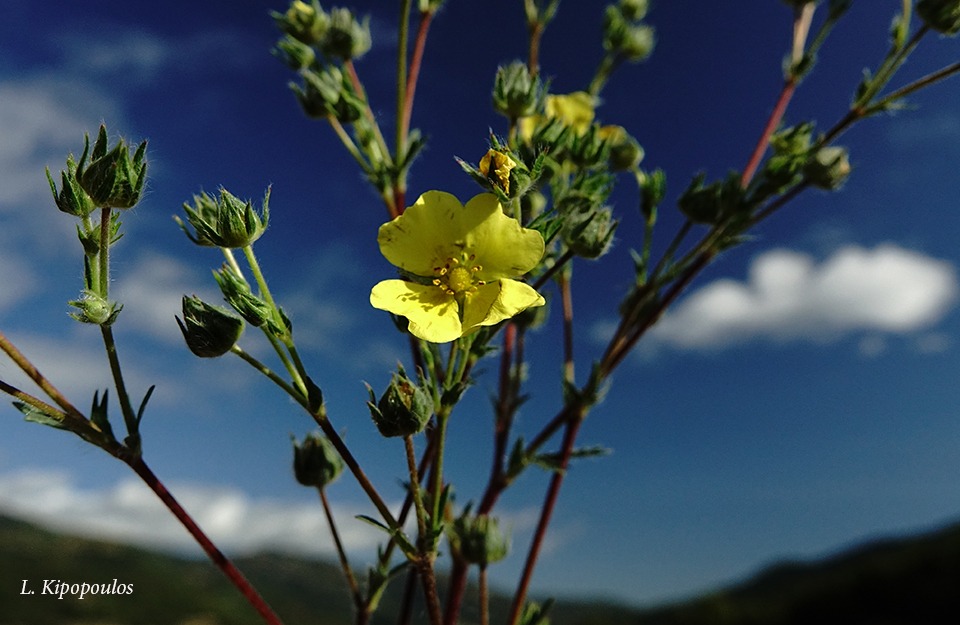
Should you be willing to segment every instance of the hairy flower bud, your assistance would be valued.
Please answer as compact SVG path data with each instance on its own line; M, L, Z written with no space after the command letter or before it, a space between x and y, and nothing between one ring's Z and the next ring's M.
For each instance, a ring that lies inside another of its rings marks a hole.
M619 4L619 8L624 17L629 20L641 20L646 16L648 9L648 0L620 0Z
M531 76L526 64L520 61L514 61L510 65L498 67L493 90L493 105L495 110L510 119L517 119L533 115L539 110L542 105L544 96L544 89L539 76Z
M948 35L956 35L960 30L960 0L918 0L916 7L917 14L933 29Z
M297 40L308 45L313 45L320 41L329 27L330 18L321 8L318 0L313 0L309 4L300 0L294 0L286 12L282 14L274 12L272 15L282 31Z
M619 55L626 60L633 62L645 60L652 52L655 45L655 31L651 26L638 22L620 7L612 5L608 6L604 16L603 39L604 48L609 52Z
M196 297L184 296L182 300L183 321L178 316L176 319L188 347L196 356L205 358L222 356L234 346L242 333L244 324L243 320L222 308L208 304Z
M264 301L252 293L249 284L237 275L225 264L220 270L213 273L225 299L240 316L254 327L259 327L271 321L271 307Z
M468 563L478 565L484 568L490 564L503 559L509 551L509 539L500 531L498 519L484 515L471 515L468 509L449 526L447 534L452 551Z
M304 80L303 87L293 84L292 88L305 113L310 117L319 118L333 117L342 123L352 123L361 117L364 104L354 91L349 79L336 67L330 66L318 71L305 70L301 73Z
M732 175L722 182L715 182L704 186L705 175L701 174L693 179L691 184L678 200L678 208L687 218L696 223L711 224L719 223L722 219L741 212L744 208L744 192L740 184L739 176Z
M257 212L250 201L244 202L221 187L218 199L204 192L193 197L194 206L183 204L189 224L195 229L192 234L180 217L174 217L178 224L191 241L198 245L226 248L241 248L252 244L262 235L268 226L270 188L266 190L261 212Z
M294 448L294 471L297 481L304 486L323 488L337 479L342 472L344 467L343 462L333 445L327 438L317 431L306 436L302 442L298 442L295 438L292 440Z
M589 259L597 259L608 252L613 242L613 236L619 222L612 217L612 211L606 207L600 207L588 212L571 217L565 223L561 232L564 242L573 253L581 257Z
M103 326L109 326L114 322L122 308L118 303L109 301L92 290L85 290L79 300L73 300L67 303L80 311L76 313L70 313L70 316L80 322Z
M838 146L827 146L819 149L810 158L804 166L804 174L811 184L819 188L827 190L834 190L840 187L850 175L851 171L848 152L846 148Z
M89 138L85 136L85 147L76 171L76 177L83 189L89 196L96 206L125 209L133 206L139 201L146 178L146 164L145 159L146 141L141 142L131 159L126 142L121 138L109 153L107 147L107 135L105 126L101 125L97 140L91 153L89 149ZM91 158L87 161L88 153Z
M598 136L608 145L609 151L608 160L612 171L626 171L635 168L642 160L644 156L644 150L636 140L621 126L601 126L598 131Z
M368 404L373 420L379 431L385 437L408 436L422 431L431 417L433 405L428 395L416 384L408 378L401 366L398 372L393 374L390 384L377 403L372 389L368 386L370 397Z
M77 165L71 153L66 160L67 169L61 172L61 188L59 192L48 167L45 172L56 204L60 211L78 217L84 217L90 214L96 207L93 201L80 184L76 177Z
M329 25L319 45L322 52L327 56L347 60L359 58L365 54L371 47L371 39L369 21L369 17L365 18L362 22L358 22L352 12L345 8L334 8L329 15Z

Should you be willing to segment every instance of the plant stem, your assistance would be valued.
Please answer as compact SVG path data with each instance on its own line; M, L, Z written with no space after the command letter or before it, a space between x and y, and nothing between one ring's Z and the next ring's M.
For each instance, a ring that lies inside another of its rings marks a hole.
M106 301L108 297L109 287L109 257L110 235L110 226L112 209L104 206L101 210L100 230L98 268L99 268L99 295Z
M407 435L404 439L410 484L410 491L415 506L418 530L417 555L414 561L420 575L432 625L441 625L442 620L434 570L435 548L433 534L433 529L436 525L438 517L434 516L428 529L427 514L423 501L420 487L419 474L412 436ZM435 495L435 500L440 498Z
M233 353L249 364L262 374L272 381L292 397L298 397L298 391L272 370L237 345L235 345L229 350Z
M0 330L0 349L58 406L72 419L85 422L87 421L86 417L37 369L35 365L20 352Z
M365 622L364 614L366 611L365 603L358 583L354 575L338 532L333 514L324 488L318 487L318 491L326 519L328 523L342 569L345 577L357 612L358 620Z
M118 400L128 434L135 442L135 452L139 454L138 427L137 417L133 411L123 377L115 340L110 325L100 325L104 345L115 387L118 394Z
M403 157L402 153L406 142L406 130L401 121L405 115L405 108L407 84L407 59L409 28L409 16L413 0L401 0L401 6L399 19L396 74L396 146L395 161L400 162Z
M489 625L489 595L487 575L487 567L481 564L479 574L479 599L480 625Z
M520 617L526 598L533 572L552 515L573 449L575 440L582 421L582 416L568 421L564 436L559 469L552 476L541 511L541 513L518 586L514 596L509 618L507 622L511 625L518 625Z
M564 380L567 384L574 385L575 377L573 325L573 311L571 281L571 274L569 267L561 273L557 279L560 292L563 318L563 370Z
M741 177L741 187L746 188L752 180L768 146L770 138L780 124L787 107L799 83L799 79L791 67L787 74L785 81L773 110L754 149ZM796 9L793 30L791 54L791 66L796 66L802 59L815 7L815 3L808 3Z
M282 621L237 568L213 543L146 464L140 456L122 458L157 496L204 550L213 562L242 594L265 622L271 625L282 625Z

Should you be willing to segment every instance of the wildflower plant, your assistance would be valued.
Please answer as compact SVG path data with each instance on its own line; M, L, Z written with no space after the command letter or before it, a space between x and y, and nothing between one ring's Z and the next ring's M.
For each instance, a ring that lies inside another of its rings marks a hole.
M296 74L291 89L306 115L328 125L384 204L386 220L375 235L379 249L396 274L370 277L370 302L409 350L409 362L398 366L386 388L358 398L372 418L364 435L395 440L404 502L394 510L337 429L349 416L329 414L324 391L298 350L293 321L274 297L253 246L269 232L269 189L259 207L224 190L194 195L176 220L192 244L219 251L222 265L213 273L228 308L185 294L178 323L188 349L201 358L236 356L282 390L317 429L293 444L292 464L297 482L319 491L359 624L369 623L388 584L406 575L408 592L420 588L430 625L459 623L469 573L476 566L480 584L479 619L488 624L486 573L513 548L495 513L500 496L529 468L542 467L550 476L537 524L507 617L509 625L546 623L546 607L528 601L528 590L570 463L605 450L577 446L580 427L604 394L613 372L686 287L725 250L744 244L756 226L810 189L835 190L852 174L849 155L836 139L860 120L901 107L908 96L960 72L957 63L890 90L899 68L930 31L956 35L960 3L956 0L905 0L894 22L889 53L860 81L847 112L832 126L820 129L811 121L785 125L784 112L836 23L846 15L848 0L783 2L793 14L782 88L755 148L743 168L717 180L696 174L676 202L681 226L665 240L659 227L667 181L664 171L644 168L643 143L615 120L604 119L602 93L621 66L655 57L656 33L645 0L620 0L604 8L602 33L593 44L601 59L591 80L576 92L554 93L539 67L540 40L561 12L559 0L524 0L516 18L525 20L529 36L527 60L504 59L492 81L491 107L507 121L488 136L489 148L480 158L458 161L479 188L466 202L428 182L413 202L408 201L408 174L426 139L410 126L420 68L442 0L400 0L394 134L389 142L356 65L371 47L370 19L345 8L325 8L316 0L296 0L273 16L281 35L274 52ZM103 126L92 148L87 137L79 160L70 155L58 180L47 171L55 207L76 221L83 276L79 297L71 301L74 320L99 327L126 436L117 439L117 420L108 414L108 391L95 391L90 411L79 410L1 333L0 348L40 389L30 394L0 379L0 386L27 420L71 432L129 465L152 489L268 624L282 621L166 489L144 461L140 429L153 388L134 406L111 327L123 321L121 303L110 300L111 250L123 234L121 220L141 200L148 164L145 141L133 149L123 138L112 146ZM574 278L577 265L606 259L615 247L632 247L632 279L612 307L620 321L605 348L583 373L574 356ZM445 470L445 443L460 403L478 399L467 391L482 374L481 361L495 362L497 392L493 402L492 464L482 493L454 492ZM549 400L540 400L533 432L520 433L515 420L524 401L526 353L536 335L550 306L560 309L562 396L551 417L543 418ZM384 532L375 563L363 575L354 570L342 546L325 488L345 473L364 491L377 514L360 518ZM617 241L621 216L609 203L614 187L625 184L636 194L642 239ZM270 366L240 344L264 340L277 366ZM442 596L437 577L441 566L450 574ZM655 257L653 240L668 242ZM411 43L411 16L419 23ZM388 615L409 623L409 613Z

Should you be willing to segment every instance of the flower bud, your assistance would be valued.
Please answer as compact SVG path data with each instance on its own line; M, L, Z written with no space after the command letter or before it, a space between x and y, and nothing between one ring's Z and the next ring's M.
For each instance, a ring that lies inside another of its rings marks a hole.
M650 55L655 45L655 32L653 28L645 24L636 22L636 18L631 17L619 7L611 5L607 9L604 17L603 38L603 47L610 53L616 54L629 61L635 62L644 60Z
M564 224L561 232L564 242L573 253L581 257L589 259L596 259L607 253L612 245L614 233L618 225L618 221L612 218L612 211L607 207L600 207L588 212L569 217Z
M941 33L952 36L960 32L960 0L918 0L916 7L916 13L932 28Z
M357 21L352 12L345 8L334 8L329 15L329 25L319 45L320 49L326 56L339 58L345 60L359 58L371 48L371 39L369 23L369 17L365 18L362 23Z
M301 71L313 65L316 60L316 53L313 47L300 41L289 35L288 35L278 41L275 52L293 71Z
M826 146L818 150L807 162L804 167L804 173L808 181L816 187L827 190L834 190L840 187L850 175L851 171L847 149L839 146Z
M337 67L329 66L319 71L307 70L302 72L304 86L291 85L299 102L308 116L316 118L324 118L332 116L342 123L353 123L361 116L364 105L361 99L356 95L348 78Z
M131 160L126 142L122 138L108 153L106 128L102 124L88 164L89 139L85 137L85 147L76 171L76 176L81 186L90 197L96 206L125 209L133 206L139 201L146 178L146 165L145 159L146 141L140 143Z
M80 311L76 313L70 313L70 316L78 321L103 326L109 326L114 322L122 308L118 303L109 301L92 290L84 290L79 300L73 300L68 303Z
M192 234L182 220L176 217L176 221L191 241L198 245L226 248L239 248L251 245L262 235L268 226L270 188L267 189L262 205L262 209L258 214L250 201L242 201L221 187L218 199L204 192L193 197L194 207L184 202L183 207L186 213L188 222L195 229Z
M644 156L644 150L636 140L621 126L604 126L599 128L597 135L609 145L609 153L608 160L612 171L626 171L635 168L642 160Z
M495 110L512 120L533 115L541 108L544 96L543 84L538 76L531 76L526 64L520 61L515 61L507 66L498 68L493 89L493 105Z
M225 299L240 316L254 327L261 327L264 323L268 323L272 320L271 308L266 302L252 293L248 283L237 275L225 265L218 271L214 271L214 276Z
M678 209L692 222L711 225L716 224L725 218L741 211L744 207L744 191L740 185L739 176L732 175L722 182L715 182L704 186L705 175L700 174L693 180L691 184L678 200Z
M329 27L330 18L321 8L319 3L315 0L309 4L300 0L294 0L286 12L282 14L274 12L272 15L282 31L297 40L308 45L313 45L320 41Z
M646 16L648 9L648 0L620 0L619 5L620 13L628 20L641 20Z
M478 169L483 176L494 186L502 190L504 194L509 196L510 190L510 171L517 167L517 162L512 159L509 154L492 149L490 149L480 160Z
M208 304L195 297L184 296L182 300L183 321L178 316L176 319L188 347L196 356L205 358L221 356L229 351L236 343L243 331L243 320L222 308Z
M504 558L509 550L509 539L500 531L498 519L484 515L473 515L467 510L450 525L447 533L451 550L458 556L470 564L476 564L483 568Z
M343 462L333 445L327 438L317 431L306 436L302 443L293 438L294 454L294 471L297 481L304 486L323 488L337 479L342 472L344 467Z
M413 435L423 430L431 417L433 405L428 395L407 377L401 366L398 372L393 374L390 384L378 402L374 404L375 396L368 385L370 399L368 406L376 426L383 437L392 437Z
M49 168L46 169L46 174L56 205L60 211L78 217L84 217L90 214L96 207L93 201L80 184L76 177L77 165L71 153L66 160L67 169L61 172L61 190L58 192L53 178L50 173Z
M652 53L656 43L655 32L653 27L643 24L636 24L628 27L625 32L619 50L628 61L637 62L647 59Z

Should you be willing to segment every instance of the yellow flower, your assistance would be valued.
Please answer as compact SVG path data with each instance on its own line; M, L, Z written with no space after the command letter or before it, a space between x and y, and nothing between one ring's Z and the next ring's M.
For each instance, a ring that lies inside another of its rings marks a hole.
M531 138L537 126L541 123L551 119L557 119L565 126L570 128L578 135L582 135L588 131L595 115L596 98L587 92L579 91L563 95L548 95L545 99L545 111L543 116L537 116L527 117L520 120L520 134L526 141Z
M511 170L515 168L517 164L510 156L502 152L492 149L490 149L481 159L479 163L479 170L485 177L502 190L505 194L509 194L510 186L509 175Z
M543 297L527 284L513 279L530 271L538 264L544 254L544 240L537 231L521 227L517 221L506 216L495 195L487 193L475 196L464 206L452 194L429 190L400 216L380 227L378 241L382 254L393 264L408 274L422 278L422 282L396 279L382 281L373 287L370 296L371 306L408 318L410 333L424 340L439 343L452 341L481 327L495 324L512 317L528 308L545 304Z

